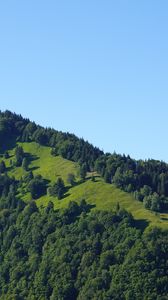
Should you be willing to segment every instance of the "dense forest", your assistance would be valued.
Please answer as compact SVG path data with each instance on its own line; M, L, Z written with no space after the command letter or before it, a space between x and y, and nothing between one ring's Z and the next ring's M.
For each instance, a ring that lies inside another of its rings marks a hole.
M38 207L36 200L47 193L62 202L67 188L61 177L49 186L47 180L42 175L38 175L29 170L29 158L18 142L34 142L51 148L51 158L59 155L68 160L78 163L79 167L81 182L85 182L87 172L92 175L91 181L95 180L94 173L100 174L106 183L114 185L128 193L132 193L135 199L144 203L145 208L158 212L168 210L168 165L163 162L152 160L145 161L141 160L137 161L127 156L123 155L104 153L94 146L72 134L59 132L50 128L44 128L19 115L7 111L0 113L0 151L1 155L0 168L0 299L7 300L22 300L26 299L55 300L140 300L144 299L155 300L168 300L168 231L155 227L147 228L147 224L143 226L128 212L120 206L120 198L114 210L104 211L95 210L83 197L79 202L73 201L69 202L68 207L63 209L54 209L54 205L51 201L45 206ZM21 167L25 171L24 176L18 180L7 171L11 168L17 169ZM31 194L31 201L25 202L21 196L25 189ZM68 183L72 186L76 185L74 174L68 174ZM6 167L5 163L6 159L10 159L10 149L14 149L10 167Z
M130 300L137 299L166 300L168 295L168 235L166 231L155 228L145 234L136 227L136 223L131 215L118 206L114 212L90 212L90 208L83 199L79 205L72 201L64 211L54 210L51 202L42 211L37 208L35 201L26 204L20 200L16 200L14 191L18 188L12 188L7 197L3 196L0 202L0 276L0 299L13 299L17 300L28 299L74 300L79 299L83 300L102 299Z
M143 202L145 208L157 212L164 212L168 211L168 164L164 162L151 159L144 161L139 159L138 161L127 156L114 153L113 154L105 153L82 139L78 138L73 134L60 132L50 128L44 128L19 115L12 113L9 110L4 112L0 112L0 149L3 149L7 140L11 140L11 136L16 141L29 142L34 141L42 145L50 146L52 155L61 155L62 157L79 163L81 167L81 173L84 179L87 171L96 171L104 178L105 182L114 184L121 189L134 195L135 199ZM4 166L0 166L0 169L4 170ZM22 162L17 159L18 164Z

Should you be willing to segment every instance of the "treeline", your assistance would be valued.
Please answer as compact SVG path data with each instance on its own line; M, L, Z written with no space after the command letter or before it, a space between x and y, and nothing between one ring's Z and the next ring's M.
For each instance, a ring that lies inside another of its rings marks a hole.
M136 228L136 224L132 216L118 206L114 212L91 212L89 207L83 199L80 204L71 201L68 208L64 210L54 211L51 201L46 208L39 210L33 200L27 205L20 200L16 200L14 205L8 200L10 191L0 199L0 299L10 300L8 299L21 300L25 299L40 300L77 300L105 300L109 299L120 300L139 300L143 299L156 300L163 300L168 298L168 278L167 274L168 256L168 232L157 229L153 229L145 234ZM17 190L13 186L15 196L17 199ZM9 186L15 184L10 181Z
M95 167L96 171L100 173L104 178L107 183L112 183L125 191L130 193L132 192L137 200L144 202L144 206L149 209L153 210L157 212L168 211L168 164L161 161L153 160L145 160L147 161L139 160L137 161L130 158L130 156L121 155L115 154L108 154L104 155L97 159L95 163Z
M52 147L52 155L60 155L64 158L77 162L81 164L85 163L88 171L93 171L95 160L104 153L97 148L85 141L81 138L77 138L74 134L60 132L50 128L44 128L27 119L25 119L20 115L15 114L8 111L0 112L0 147L2 148L6 141L11 139L11 137L15 137L17 141L28 142L34 141L41 145L48 146Z

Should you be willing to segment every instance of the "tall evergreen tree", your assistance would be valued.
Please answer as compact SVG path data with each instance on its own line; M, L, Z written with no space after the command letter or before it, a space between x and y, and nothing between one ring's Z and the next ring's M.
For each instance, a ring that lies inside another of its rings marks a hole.
M22 166L25 171L28 171L28 166L29 162L27 158L28 157L24 157L22 162Z
M6 169L6 166L4 161L1 161L0 164L0 174L5 173Z
M83 181L85 180L87 172L87 167L86 163L83 163L80 167L80 176Z

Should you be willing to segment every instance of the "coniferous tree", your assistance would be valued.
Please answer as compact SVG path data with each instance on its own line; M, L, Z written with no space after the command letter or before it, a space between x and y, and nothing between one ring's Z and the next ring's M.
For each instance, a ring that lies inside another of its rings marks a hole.
M57 180L57 181L53 186L48 189L49 193L50 196L54 196L58 197L59 200L63 198L65 191L66 191L64 182L62 178L60 176Z
M3 172L4 174L6 170L6 166L4 161L1 161L0 164L0 171L1 175Z
M28 171L28 166L29 162L27 158L28 157L24 157L22 163L22 168L26 171Z
M46 184L43 178L41 178L43 177L39 175L35 177L29 182L28 189L30 191L32 198L33 199L37 199L43 195L46 194Z
M111 183L111 174L107 171L105 171L104 179L106 183Z
M4 156L5 159L8 159L10 157L8 151L5 151Z
M22 165L22 163L24 156L24 152L22 147L21 146L17 146L15 150L16 164L17 168L18 167Z
M87 172L87 167L86 163L83 163L80 167L80 176L83 181L85 180Z

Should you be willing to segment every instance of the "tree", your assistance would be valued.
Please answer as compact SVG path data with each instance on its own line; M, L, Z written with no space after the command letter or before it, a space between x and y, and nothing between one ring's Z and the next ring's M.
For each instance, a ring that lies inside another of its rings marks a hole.
M67 183L68 183L72 186L76 185L75 184L75 175L73 173L69 173L67 177Z
M165 185L166 187L165 180L165 175L162 173L160 176L160 192L159 190L160 195L165 195Z
M62 178L58 178L57 182L51 187L48 189L50 197L51 196L57 196L59 200L63 198L66 188L65 190L64 180L63 182Z
M95 177L92 173L91 181L94 182L95 182Z
M37 176L31 180L28 186L28 190L29 190L33 199L37 199L46 193L46 184L43 178L39 175L40 176Z
M117 187L122 188L123 188L124 184L124 181L122 172L120 167L118 167L116 171L114 176L113 177L113 182Z
M105 182L107 183L111 183L111 174L107 171L105 171L104 178Z
M144 206L146 209L150 209L151 207L152 200L152 196L150 194L149 196L145 196L143 202Z
M85 180L87 172L87 167L86 163L83 163L80 167L80 176L83 181Z
M51 154L52 156L56 156L57 154L57 149L56 148L52 148L51 150Z
M24 156L24 152L22 147L21 146L17 146L15 150L16 162L16 166L21 166L22 164L22 163Z
M152 191L151 187L150 187L146 185L144 185L143 188L140 189L140 194L141 192L142 196L146 197L144 196L149 196L152 192Z
M4 161L1 161L0 164L0 173L5 173L6 169L6 166Z
M158 194L156 193L155 192L152 196L151 206L151 210L154 211L159 212L160 210L160 199Z
M33 172L31 171L27 173L26 174L23 178L23 179L25 183L29 183L34 177Z
M8 151L5 151L4 156L5 159L8 159L10 157Z
M48 140L46 132L46 130L42 128L38 128L33 134L33 139L38 143L42 145L47 145Z
M27 158L25 158L27 157L23 158L22 164L22 168L26 171L28 170L28 165L29 163Z

